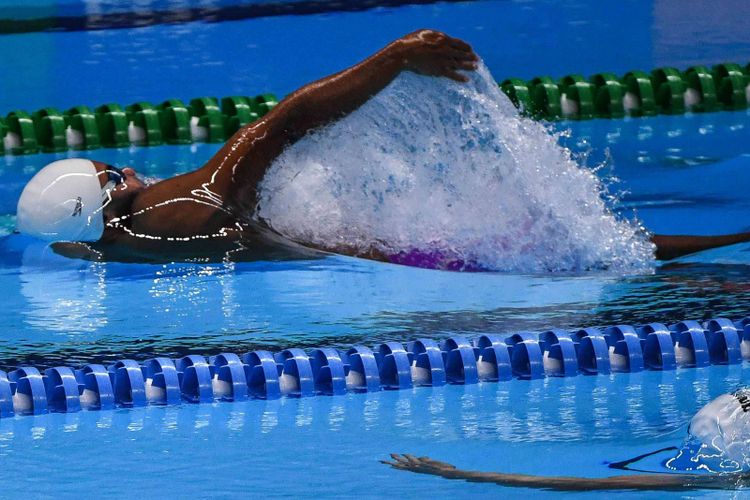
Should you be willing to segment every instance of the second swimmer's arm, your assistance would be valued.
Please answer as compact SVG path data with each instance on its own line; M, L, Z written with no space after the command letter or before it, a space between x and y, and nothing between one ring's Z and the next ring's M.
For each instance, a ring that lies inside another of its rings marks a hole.
M255 199L257 185L262 179L268 167L284 148L298 140L311 130L325 125L354 111L391 82L400 72L407 70L427 75L447 77L459 81L466 81L466 77L457 71L475 69L477 57L468 44L439 32L422 30L403 37L361 62L345 70L302 87L284 99L270 112L260 120L241 129L201 171L212 177L215 193L233 193L244 200Z
M418 473L438 476L448 479L482 483L493 483L498 485L560 491L646 490L685 491L702 488L707 489L720 489L733 488L743 476L739 474L719 474L703 475L681 474L648 474L594 478L584 478L564 476L538 476L534 475L475 471L459 469L450 464L425 457L418 457L407 454L391 454L392 461L382 460L381 462L396 469Z

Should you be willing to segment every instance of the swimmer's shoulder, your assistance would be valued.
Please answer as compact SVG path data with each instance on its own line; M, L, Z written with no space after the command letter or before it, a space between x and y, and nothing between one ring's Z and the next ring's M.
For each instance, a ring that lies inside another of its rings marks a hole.
M226 207L221 197L207 189L202 182L204 176L197 171L174 177L149 186L137 195L132 203L129 214L125 216L126 221L124 225L135 235L158 239L179 239L214 236L234 225L234 216Z

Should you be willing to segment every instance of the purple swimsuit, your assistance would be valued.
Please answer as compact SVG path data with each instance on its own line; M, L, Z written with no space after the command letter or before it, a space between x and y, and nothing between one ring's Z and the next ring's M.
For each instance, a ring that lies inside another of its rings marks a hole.
M388 256L391 263L429 269L437 269L455 271L482 271L486 269L474 261L464 259L454 255L438 250L425 251L417 249L413 249L408 252L404 251Z

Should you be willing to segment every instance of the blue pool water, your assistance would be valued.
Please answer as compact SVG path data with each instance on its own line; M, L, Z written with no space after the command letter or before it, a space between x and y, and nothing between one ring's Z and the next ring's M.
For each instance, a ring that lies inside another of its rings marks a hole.
M47 415L0 420L0 445L7 495L57 496L103 491L118 497L161 494L165 489L204 496L242 494L352 496L517 495L529 492L397 472L377 462L392 452L423 454L469 469L599 477L611 474L604 464L681 442L689 416L711 399L748 381L748 365L463 386L357 395ZM1 289L5 292L5 312L0 317L0 364L6 369L28 363L41 366L192 353L243 352L258 348L376 345L384 341L596 325L745 316L750 295L750 245L741 245L698 254L644 273L623 275L601 272L567 274L461 273L430 271L336 256L311 261L158 265L78 262L51 256L13 235L15 203L25 182L45 163L65 155L0 156ZM273 17L212 24L199 23L97 31L0 35L0 55L9 77L0 81L1 110L100 103L271 91L280 94L358 60L400 34L426 26L445 30L472 43L497 78L612 70L750 60L750 37L745 28L747 5L729 1L707 16L691 16L683 1L632 2L614 7L586 1L567 3L489 1L400 7L352 13ZM594 168L618 196L611 207L623 216L636 216L652 231L670 234L713 234L748 230L750 170L749 117L743 112L554 124L557 131L570 130L560 141L585 165ZM201 166L218 148L214 145L93 151L90 157L119 165L132 165L145 175L163 178Z

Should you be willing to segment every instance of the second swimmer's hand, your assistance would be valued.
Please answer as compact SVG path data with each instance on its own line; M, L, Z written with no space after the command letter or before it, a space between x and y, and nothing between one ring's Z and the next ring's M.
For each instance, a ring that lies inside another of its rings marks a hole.
M419 457L408 454L401 454L391 453L390 455L393 461L381 460L380 462L396 469L426 474L441 475L448 474L456 471L456 467L448 463L435 460L425 456Z
M394 50L398 51L404 65L405 70L428 76L445 77L461 82L467 82L468 78L458 71L472 71L477 69L478 57L467 43L438 31L428 30L420 30L405 36L394 43Z

